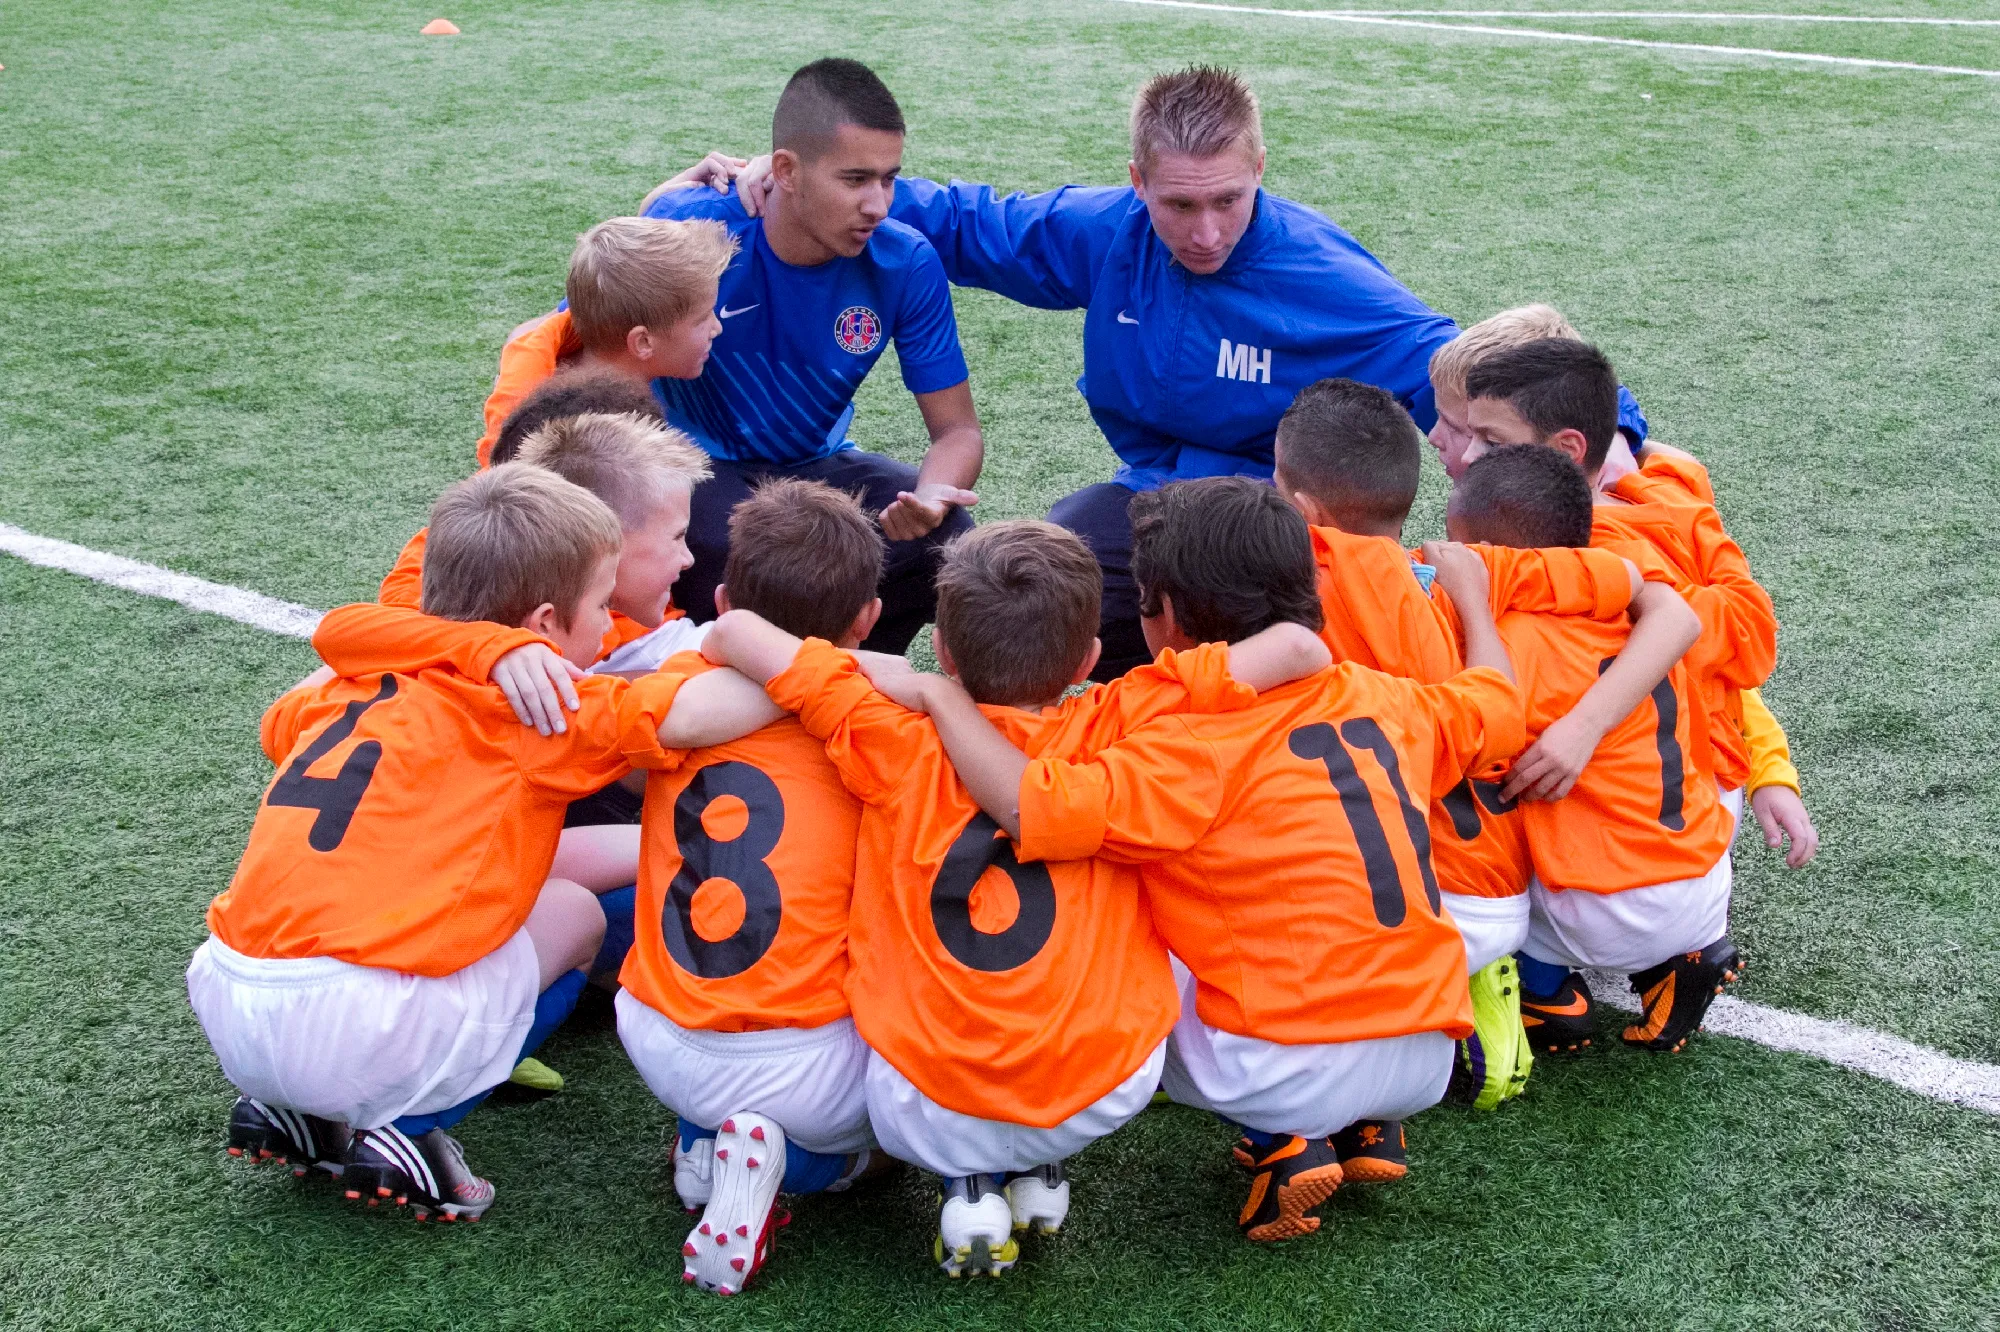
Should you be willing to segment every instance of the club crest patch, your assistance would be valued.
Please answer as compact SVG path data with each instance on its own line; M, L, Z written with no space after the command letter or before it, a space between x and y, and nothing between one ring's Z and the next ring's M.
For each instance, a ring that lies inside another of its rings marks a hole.
M851 306L842 311L836 319L834 334L837 344L845 351L858 355L873 351L880 343L882 335L882 324L876 312L866 306Z

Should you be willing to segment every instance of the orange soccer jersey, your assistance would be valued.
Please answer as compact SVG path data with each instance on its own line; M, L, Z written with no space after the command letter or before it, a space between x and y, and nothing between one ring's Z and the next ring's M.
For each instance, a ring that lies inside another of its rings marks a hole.
M423 562L429 529L420 529L404 546L390 572L382 581L378 590L378 603L416 611L421 608ZM614 609L610 614L611 625L599 647L597 660L603 660L621 647L655 631L657 626L649 627ZM662 622L683 618L683 611L670 605L662 618Z
M475 448L479 467L487 467L502 425L510 414L531 391L556 373L562 362L582 351L569 313L565 308L521 327L503 345L496 380L484 406L484 431Z
M1147 899L1166 943L1196 976L1198 1016L1211 1027L1282 1044L1345 1042L1441 1029L1457 1039L1472 1030L1462 939L1441 908L1426 817L1431 801L1472 771L1518 752L1523 743L1523 710L1514 689L1497 670L1471 669L1439 685L1419 685L1345 662L1305 679L1267 691L1246 709L1219 714L1171 716L1139 726L1086 762L1032 761L1021 786L1021 855L1048 859L1093 856L1142 864Z
M963 1114L1037 1127L1052 1127L1109 1093L1150 1057L1172 1028L1178 1007L1166 952L1142 903L1135 871L1088 855L1025 863L960 782L928 717L906 711L875 692L847 654L810 639L790 667L769 683L770 694L820 740L846 785L863 803L849 933L848 998L864 1041L933 1101ZM1108 726L1182 707L1236 706L1255 696L1227 680L1223 648L1173 655L1037 716L1006 706L980 709L1008 739L1031 754L1060 753L1109 740Z
M656 735L681 680L666 673L637 685L605 678L579 681L583 703L564 734L544 737L518 722L499 688L444 665L403 673L380 669L289 692L263 718L262 747L279 768L253 824L248 847L230 886L209 906L208 926L229 948L261 958L327 957L426 977L450 975L500 947L523 925L549 872L567 803L620 776L635 758L657 766L672 762ZM370 655L374 617L399 613L368 605L357 618L330 613L315 639L333 657ZM478 652L497 657L504 635Z
M1568 796L1560 800L1525 802L1518 813L1536 873L1546 887L1606 893L1701 876L1723 856L1734 834L1733 820L1697 764L1694 740L1703 727L1685 666L1679 664L1653 689L1651 698L1606 732ZM1627 626L1585 618L1513 613L1498 622L1527 705L1528 734L1533 738L1570 710L1614 660L1630 635Z
M676 766L649 774L644 809L635 938L619 980L636 997L683 1028L733 1032L785 1027L815 1027L847 1016L848 925L861 806L847 790L823 746L788 716L736 741L691 752ZM688 678L713 668L697 653L681 653L662 669Z
M1704 767L1725 790L1743 786L1749 775L1749 752L1742 731L1741 690L1760 686L1776 663L1777 620L1770 597L1753 578L1743 552L1726 533L1714 506L1699 497L1709 492L1706 474L1696 462L1654 453L1639 472L1620 478L1611 493L1625 504L1599 504L1593 514L1593 545L1630 557L1645 568L1649 559L1665 569L1702 622L1702 635L1685 660L1705 723L1705 734L1695 743Z
M1412 571L1412 555L1391 538L1353 535L1337 529L1311 528L1325 623L1322 636L1339 660L1348 660L1419 683L1438 684L1462 669L1462 629L1456 608L1442 591L1426 592ZM1443 891L1469 896L1504 897L1525 893L1531 868L1526 842L1514 804L1501 798L1501 782L1468 776L1429 807L1434 869ZM1528 550L1488 545L1471 546L1488 567L1491 610L1496 617L1515 612L1622 618L1631 598L1630 578L1622 559L1607 552L1561 548Z

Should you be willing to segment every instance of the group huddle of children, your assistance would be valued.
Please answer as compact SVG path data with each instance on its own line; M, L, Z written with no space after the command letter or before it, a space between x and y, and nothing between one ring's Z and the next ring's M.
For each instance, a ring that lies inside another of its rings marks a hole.
M581 242L564 315L511 341L477 474L446 489L373 603L330 612L313 640L326 665L269 708L260 739L277 772L187 975L192 1006L233 1085L229 1151L340 1177L347 1197L412 1206L418 1218L478 1220L495 1198L448 1131L528 1059L593 978L614 989L619 1036L643 1080L678 1119L672 1178L696 1223L683 1244L685 1280L734 1294L769 1257L779 1193L836 1192L909 1162L943 1177L935 1260L952 1276L1011 1267L1022 1231L1059 1229L1070 1201L1064 1161L1164 1096L1227 1121L1248 1183L1237 1219L1252 1241L1304 1236L1340 1183L1394 1181L1407 1171L1402 1121L1451 1096L1488 1110L1523 1091L1535 1054L1588 1045L1595 1026L1580 967L1628 972L1643 1009L1624 1042L1679 1051L1742 963L1727 934L1732 844L1745 797L1795 865L1816 846L1780 730L1756 692L1775 662L1776 620L1692 457L1618 434L1618 376L1546 306L1510 311L1465 331L1433 360L1438 448L1454 480L1443 541L1403 548L1424 438L1390 394L1344 379L1306 387L1277 430L1275 485L1238 477L1178 482L1133 498L1133 563L1153 663L1080 691L1097 659L1101 569L1075 534L1041 521L989 522L948 546L937 575L936 676L858 647L876 621L884 539L853 498L814 481L772 481L734 509L718 620L697 630L669 605L705 455L662 421L647 379L699 374L728 240L706 224L614 219ZM590 809L642 773L641 823L589 822Z

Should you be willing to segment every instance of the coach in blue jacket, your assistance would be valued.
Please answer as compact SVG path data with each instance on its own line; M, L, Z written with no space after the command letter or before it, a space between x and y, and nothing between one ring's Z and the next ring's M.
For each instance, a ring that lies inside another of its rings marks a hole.
M1427 431L1436 419L1427 366L1432 353L1458 331L1452 320L1430 309L1345 231L1313 209L1263 192L1264 149L1256 97L1236 74L1199 66L1153 78L1134 100L1129 187L1064 187L1041 194L998 196L990 186L899 178L889 217L921 231L936 249L952 282L991 290L1033 307L1085 310L1084 372L1077 385L1121 465L1111 481L1086 487L1056 503L1049 518L1083 535L1104 568L1101 680L1147 660L1130 569L1129 501L1134 493L1180 479L1231 474L1271 477L1277 421L1300 389L1324 377L1343 376L1386 388ZM1628 397L1624 424L1642 439L1645 425ZM743 193L759 196L757 162Z

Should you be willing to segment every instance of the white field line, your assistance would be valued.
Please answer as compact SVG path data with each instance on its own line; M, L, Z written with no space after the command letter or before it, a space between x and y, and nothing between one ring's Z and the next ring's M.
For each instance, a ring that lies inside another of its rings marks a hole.
M2000 1115L2000 1066L1958 1059L1890 1035L1841 1021L1794 1013L1725 995L1713 1001L1704 1025L1708 1031L1743 1038L1775 1050L1802 1053L1883 1080L1925 1097ZM1621 974L1592 971L1585 973L1595 1001L1636 1014L1641 1006Z
M1797 1014L1726 996L1715 1001L1707 1020L1708 1029L1779 1050L1805 1054L1888 1082L1928 1098L2000 1115L2000 1067L1958 1059L1898 1038L1844 1022ZM322 612L245 590L166 570L150 564L43 537L0 522L0 549L39 566L59 569L121 589L173 601L281 635L309 640ZM1592 971L1587 976L1597 1002L1631 1012L1639 1006L1620 975Z
M1494 18L1552 20L1630 20L1676 22L1743 23L1809 23L1942 26L1947 27L2000 27L2000 19L1990 19L1682 11L1470 10L1426 9L1372 10L1366 9L1306 11L1336 17Z
M166 570L155 565L32 534L12 525L0 523L0 549L36 565L63 570L98 582L145 595L171 600L189 608L215 614L276 634L309 640L323 613L257 593Z
M1767 49L1639 39L1533 29L1373 16L1349 11L1298 10L1213 3L1196 0L1112 0L1116 3L1171 9L1286 18L1584 44L1596 44L1767 59L1824 65L1899 70L2000 79L2000 69L1960 67Z

